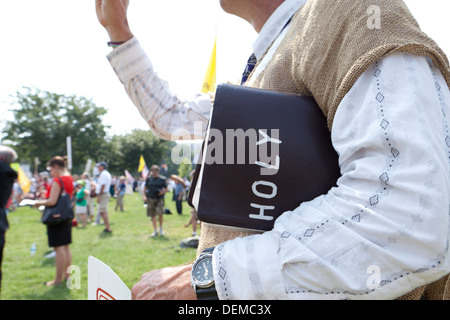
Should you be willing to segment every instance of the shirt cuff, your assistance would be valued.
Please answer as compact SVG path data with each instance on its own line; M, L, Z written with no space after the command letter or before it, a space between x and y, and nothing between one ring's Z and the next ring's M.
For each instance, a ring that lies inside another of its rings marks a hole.
M273 259L277 259L277 246L272 232L267 232L263 234L230 240L217 246L213 253L213 269L215 277L215 286L220 300L232 300L275 299L286 298L286 294L281 273L280 264Z
M136 37L134 37L116 48L109 54L108 53L107 58L122 84L125 84L142 73L145 72L153 71L153 67L145 52Z

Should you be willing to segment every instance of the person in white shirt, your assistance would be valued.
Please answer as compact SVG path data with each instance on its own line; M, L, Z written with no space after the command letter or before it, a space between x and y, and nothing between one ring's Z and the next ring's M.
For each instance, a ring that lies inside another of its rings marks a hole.
M450 112L450 93L448 87L448 63L445 75L424 56L397 52L383 57L364 70L340 102L335 115L331 133L333 144L338 154L342 174L337 188L280 216L271 231L262 234L233 239L215 246L212 260L216 291L219 299L393 299L447 276L450 269L448 255L450 192L450 136L447 116ZM187 129L196 138L192 123L198 121L206 127L212 105L208 95L199 94L193 101L182 100L170 91L168 84L157 76L150 61L129 28L126 13L129 1L96 0L99 22L106 28L113 46L119 46L107 57L130 97L154 133L169 140L176 129ZM254 53L259 62L250 82L278 57L277 51L290 27L288 20L307 0L220 0L223 9L248 21L260 35L254 45ZM132 289L133 299L195 299L196 295L190 284L192 264L147 272ZM321 0L308 0L314 4Z
M105 226L104 232L111 233L112 231L110 227L108 212L108 206L109 200L111 195L109 190L111 185L112 178L110 173L108 171L106 162L101 162L96 165L100 173L98 179L96 188L98 208L99 213L104 220Z

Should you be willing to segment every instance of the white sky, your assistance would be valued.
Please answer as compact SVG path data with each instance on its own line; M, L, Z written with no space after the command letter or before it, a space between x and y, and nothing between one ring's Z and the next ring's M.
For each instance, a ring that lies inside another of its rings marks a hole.
M11 119L11 97L25 85L56 93L69 95L74 94L92 99L95 104L109 109L104 119L105 123L112 126L112 134L124 134L135 128L148 129L147 125L129 99L106 59L109 49L106 44L108 40L106 32L96 19L94 0L2 0L0 4L0 26L2 43L0 57L0 120ZM129 11L129 21L133 32L139 39L160 76L169 81L172 90L185 98L200 90L209 60L216 32L218 36L217 61L217 83L238 79L252 50L251 46L257 35L249 24L239 18L226 14L220 9L219 0L131 0ZM447 18L450 7L450 0L405 0L424 31L434 39L446 53L450 56L450 22Z

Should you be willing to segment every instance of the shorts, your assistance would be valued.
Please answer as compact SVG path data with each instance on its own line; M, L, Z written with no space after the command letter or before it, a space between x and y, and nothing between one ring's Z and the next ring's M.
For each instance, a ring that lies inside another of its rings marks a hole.
M107 212L108 210L108 205L110 197L110 194L108 193L104 193L98 196L99 197L98 208L98 212Z
M87 212L87 206L75 206L75 214L86 214Z
M154 217L158 215L162 215L164 212L164 198L148 198L147 201L147 216L152 217Z
M198 220L197 216L197 212L195 208L191 208L191 218Z

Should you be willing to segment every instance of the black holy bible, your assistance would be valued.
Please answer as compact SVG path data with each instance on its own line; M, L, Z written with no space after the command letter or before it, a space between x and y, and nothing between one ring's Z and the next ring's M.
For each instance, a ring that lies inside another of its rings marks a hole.
M326 193L335 185L340 173L337 154L331 144L331 137L323 114L312 97L279 93L265 90L226 84L217 87L211 118L189 196L189 203L197 210L198 218L203 222L236 228L263 231L272 229L275 219L285 211L292 210L304 202Z

